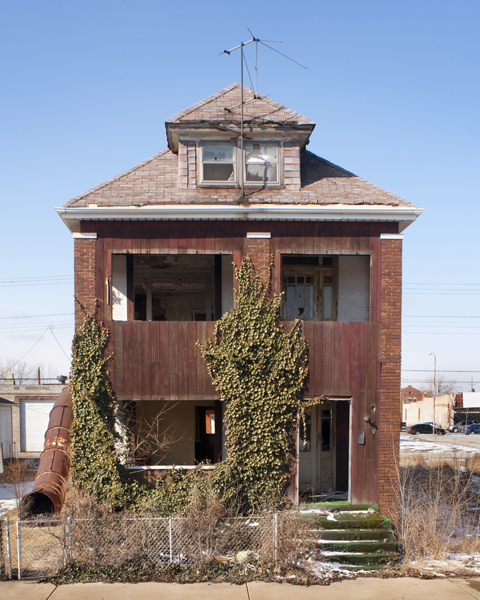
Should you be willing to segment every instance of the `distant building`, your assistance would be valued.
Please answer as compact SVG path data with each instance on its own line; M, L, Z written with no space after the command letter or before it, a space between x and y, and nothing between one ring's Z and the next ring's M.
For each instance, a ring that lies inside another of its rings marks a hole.
M403 402L402 411L402 421L404 421L410 426L418 423L433 422L434 418L433 413L434 408L433 403L433 397L423 397L414 401L412 395L412 400L407 400ZM447 394L435 397L435 423L445 428L453 423L453 418L454 394Z
M412 402L415 402L423 400L424 394L422 391L417 389L410 385L401 389L401 399L403 404L408 404Z
M51 383L30 384L26 383L17 384L13 378L9 378L0 383L0 442L2 449L3 458L17 457L22 458L37 458L43 450L45 433L48 425L49 415L54 403L66 383L61 382Z

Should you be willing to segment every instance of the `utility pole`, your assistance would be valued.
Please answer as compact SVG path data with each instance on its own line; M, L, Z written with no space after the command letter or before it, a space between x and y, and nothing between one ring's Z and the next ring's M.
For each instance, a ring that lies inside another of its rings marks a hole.
M434 358L434 378L433 399L433 434L435 434L435 420L436 400L436 391L437 393L436 384L436 355L430 351L429 355L432 355Z

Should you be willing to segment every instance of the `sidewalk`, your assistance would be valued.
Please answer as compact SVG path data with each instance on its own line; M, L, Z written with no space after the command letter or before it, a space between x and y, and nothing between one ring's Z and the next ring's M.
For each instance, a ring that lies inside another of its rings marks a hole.
M349 597L358 600L423 600L429 597L436 597L442 600L465 600L480 599L480 578L464 579L452 579L440 578L429 580L410 578L387 579L367 578L360 578L355 580L346 580L334 583L328 586L316 586L306 587L287 584L255 582L240 586L225 584L211 584L205 583L184 585L172 583L107 584L100 583L65 585L56 588L51 584L42 584L22 581L0 582L0 599L5 600L133 600L139 598L143 600L293 600L344 600Z

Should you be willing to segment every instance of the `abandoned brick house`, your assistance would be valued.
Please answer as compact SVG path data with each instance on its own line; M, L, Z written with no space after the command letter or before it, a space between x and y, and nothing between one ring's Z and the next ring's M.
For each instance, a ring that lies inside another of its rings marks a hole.
M170 118L166 123L168 148L130 170L69 201L57 211L74 236L75 296L89 309L98 298L100 319L109 327L114 355L110 375L118 401L134 403L137 418L153 419L167 403L171 403L162 425L181 433L181 439L174 443L161 464L190 465L206 459L215 462L225 457L221 405L195 343L212 336L215 320L235 305L233 262L237 265L249 253L260 276L267 277L271 254L274 258L273 291L284 292L282 320L302 319L303 333L309 344L310 377L304 398L325 394L329 401L309 410L305 439L299 431L295 492L337 490L347 492L351 503L376 502L386 511L395 503L391 477L398 445L400 422L400 376L402 232L422 212L412 204L305 150L316 123L287 108L244 87L244 137L240 139L241 85L234 84ZM83 318L77 307L76 324Z

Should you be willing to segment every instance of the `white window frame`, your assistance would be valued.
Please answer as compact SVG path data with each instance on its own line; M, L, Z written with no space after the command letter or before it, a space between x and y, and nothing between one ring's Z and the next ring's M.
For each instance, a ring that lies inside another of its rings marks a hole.
M273 145L277 147L277 179L274 181L246 181L246 152L244 147L243 157L239 140L232 141L228 141L220 139L205 139L197 142L197 180L200 187L240 187L242 174L244 177L244 187L248 188L271 187L282 187L284 180L284 163L283 142L272 140L249 140L244 142L245 146L249 144L257 143L263 145ZM234 175L233 180L208 180L204 179L204 172L203 150L208 144L222 146L220 145L233 146L233 159Z

